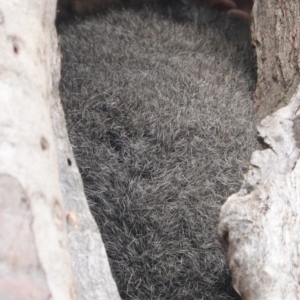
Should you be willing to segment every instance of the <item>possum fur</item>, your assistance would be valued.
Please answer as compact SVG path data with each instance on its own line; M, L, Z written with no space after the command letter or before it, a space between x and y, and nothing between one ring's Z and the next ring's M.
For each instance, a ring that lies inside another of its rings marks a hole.
M231 20L222 14L202 9L198 10L179 4L169 6L155 6L132 9L109 10L104 13L84 19L78 19L59 27L60 43L63 58L60 91L68 126L69 135L82 176L90 208L99 226L109 259L110 265L122 299L206 300L239 299L232 289L225 254L217 240L216 231L220 207L227 197L238 190L255 144L255 130L251 117L254 108L251 99L255 83L254 59L249 40L249 27L240 21Z

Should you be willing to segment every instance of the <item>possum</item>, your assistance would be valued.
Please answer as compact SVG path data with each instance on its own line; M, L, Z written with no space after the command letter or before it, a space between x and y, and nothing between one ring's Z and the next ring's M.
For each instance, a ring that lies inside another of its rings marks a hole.
M224 252L217 239L216 229L221 205L230 194L238 191L251 154L256 144L256 133L252 116L255 108L251 100L255 85L255 61L250 43L249 26L238 20L233 20L221 13L203 8L198 9L178 2L171 4L158 4L136 8L109 9L102 13L82 19L75 19L58 27L62 59L60 94L66 117L69 136L82 177L86 194L91 211L99 227L107 252L112 272L122 299L181 300L219 300L240 299L231 286L231 279Z

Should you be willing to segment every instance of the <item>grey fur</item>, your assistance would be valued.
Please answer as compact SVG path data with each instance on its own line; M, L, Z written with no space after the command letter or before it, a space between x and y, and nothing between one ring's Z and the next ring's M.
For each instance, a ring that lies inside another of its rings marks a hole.
M248 27L240 22L230 20L217 13L192 9L177 5L172 7L145 7L139 10L126 10L110 11L98 16L64 25L60 29L63 58L62 65L61 96L65 110L70 138L83 179L90 206L101 231L110 261L111 268L122 299L214 299L238 299L230 287L230 279L225 255L217 240L216 231L220 206L228 195L237 191L255 143L255 131L251 118L252 110L251 95L255 83L254 61L249 42Z

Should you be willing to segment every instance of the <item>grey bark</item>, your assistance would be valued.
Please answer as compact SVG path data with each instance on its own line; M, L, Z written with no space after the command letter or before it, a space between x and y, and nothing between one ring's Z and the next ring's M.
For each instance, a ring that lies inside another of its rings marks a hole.
M285 1L256 1L253 10L252 36L257 55L258 82L254 97L254 101L259 105L256 116L258 120L265 117L259 124L257 128L260 136L266 145L266 149L254 152L251 159L250 167L240 191L228 198L222 209L218 231L223 244L228 251L229 263L233 278L234 287L244 299L300 299L299 272L299 246L300 218L299 186L300 178L299 151L294 133L295 121L299 114L300 103L299 68L299 28L300 10L299 1Z
M52 82L51 73L51 33L54 29L55 1L44 1L20 0L8 1L0 0L0 152L0 299L12 300L31 299L77 299L68 245L67 230L62 198L59 183L58 166L50 119L49 100Z
M57 37L54 22L56 11L56 1L39 2L27 0L0 1L0 106L0 283L0 299L10 300L33 299L65 299L119 299L118 293L110 272L105 249L99 232L89 210L83 191L81 179L68 140L65 121L59 98L58 85L60 75L60 54L57 47Z

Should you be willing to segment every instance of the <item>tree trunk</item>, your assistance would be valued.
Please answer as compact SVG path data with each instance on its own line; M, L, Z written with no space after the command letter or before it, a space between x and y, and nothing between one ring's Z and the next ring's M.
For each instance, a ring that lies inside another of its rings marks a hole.
M299 70L300 66L299 47L300 29L299 25L300 15L300 3L298 0L288 1L281 0L277 1L267 0L262 1L256 1L253 10L252 37L253 42L257 56L257 70L258 82L254 97L254 100L258 106L257 118L261 119L283 106L288 104L292 96L295 92L299 83Z
M222 208L218 232L222 243L228 251L230 268L232 272L234 287L244 299L300 299L299 271L300 213L299 193L300 171L299 152L294 135L293 128L299 112L300 102L299 69L300 5L299 1L271 0L255 1L253 12L252 37L257 56L257 63L258 81L254 99L258 106L256 118L260 120L265 117L258 126L258 131L266 146L264 150L254 152L252 156L250 166L242 187L238 193L229 197Z
M110 272L104 247L99 233L89 211L78 172L67 137L63 114L59 103L57 86L59 65L56 36L54 32L55 0L49 1L16 0L8 1L0 0L0 39L1 43L0 54L1 69L0 92L0 135L0 255L1 259L0 278L0 299L37 299L76 299L78 294L78 299L118 299L117 291ZM299 196L300 163L298 159L300 152L296 145L293 128L300 106L299 69L299 34L300 6L299 1L265 0L254 3L252 33L257 55L258 84L253 100L258 104L257 119L264 117L257 129L268 148L254 152L248 172L241 190L229 198L222 208L219 227L219 235L228 252L234 287L244 299L300 299L299 274L299 259L300 205L297 201ZM71 249L71 255L76 278L73 274L69 249ZM53 136L50 111L55 135ZM67 235L67 222L69 233L69 242Z
M51 76L51 63L52 51L50 35L54 28L55 6L55 1L41 1L23 0L7 1L1 0L0 5L0 61L1 69L0 92L0 136L0 238L1 242L0 251L1 262L0 275L0 299L76 299L76 294L69 253L66 223L59 183L58 166L51 125L49 99L52 81Z
M60 64L54 20L56 12L56 0L44 1L20 0L8 1L0 0L0 62L1 68L0 91L0 239L0 299L10 300L33 299L65 299L120 299L110 271L104 246L99 232L89 210L83 191L82 184L67 137L63 113L59 102L58 87ZM72 267L75 271L75 279Z

